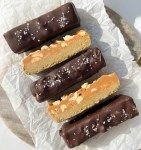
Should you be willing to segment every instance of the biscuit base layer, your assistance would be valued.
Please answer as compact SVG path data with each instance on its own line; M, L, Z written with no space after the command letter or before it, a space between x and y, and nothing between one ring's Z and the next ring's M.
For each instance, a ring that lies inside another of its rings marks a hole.
M23 59L22 64L23 69L26 74L31 74L38 73L55 65L64 61L78 53L84 50L89 47L91 43L91 39L89 35L86 31L82 30L79 31L79 32L72 36L68 35L65 36L63 41L56 41L56 43L52 44L49 46L44 46L39 50L32 53L31 53Z
M92 84L88 84L86 83L82 85L82 88L75 92L63 97L61 101L59 100L51 104L48 104L48 112L52 119L56 122L58 122L58 123L71 118L77 115L91 107L97 104L118 90L120 83L118 77L114 72L113 74L101 76L98 80L94 81Z

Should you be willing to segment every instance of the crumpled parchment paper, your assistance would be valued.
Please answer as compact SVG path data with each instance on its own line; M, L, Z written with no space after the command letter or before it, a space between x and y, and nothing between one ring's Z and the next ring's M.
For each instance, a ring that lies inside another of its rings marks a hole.
M68 1L62 0L63 1L55 0L20 0L16 1L6 0L0 0L0 11L1 9L0 22L0 83L7 95L17 115L20 119L27 130L32 137L35 144L36 149L41 150L66 150L68 149L64 142L60 136L58 131L62 124L56 124L51 120L46 112L46 108L47 104L46 102L40 104L36 102L34 97L31 95L30 91L29 86L34 80L38 78L37 76L26 76L23 72L20 65L21 60L25 54L18 55L13 53L8 46L2 35L6 31L28 20L36 17L41 15L58 6ZM110 73L115 71L119 75L121 82L121 87L118 93L128 94L128 95L133 97L140 113L141 111L141 72L139 68L133 60L133 58L128 48L127 47L119 29L115 26L109 18L105 11L103 0L71 0L76 6L81 19L81 23L83 27L87 29L92 36L92 44L100 48L106 60L107 66L94 77L96 78L103 74ZM141 115L131 120L125 122L103 134L100 134L90 139L84 143L73 149L80 150L124 150L126 149L131 150L135 150L141 148L141 133L140 135L141 127Z

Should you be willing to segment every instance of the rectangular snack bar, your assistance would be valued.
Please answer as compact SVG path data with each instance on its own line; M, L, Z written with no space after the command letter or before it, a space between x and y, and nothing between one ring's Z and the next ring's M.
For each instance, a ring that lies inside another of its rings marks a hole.
M111 127L116 126L121 123L129 119L133 118L139 114L137 110L136 106L131 97L124 95L119 95L108 101L107 101L96 108L95 108L92 110L88 110L88 112L87 112L80 117L73 120L64 124L61 129L60 132L60 137L61 135L69 148L72 148L79 145L88 139L94 136L99 133L103 133L110 129Z
M76 27L80 26L80 20L77 13L75 6L74 7L73 3L66 3L58 8L43 15L26 23L12 29L4 34L4 36L12 51L16 53L21 53L27 51L31 49L39 46L45 42L63 33Z
M88 33L84 30L80 30L76 34L69 36L71 35L66 35L66 36L62 38L65 40L60 41L56 41L56 43L52 44L48 47L49 46L44 46L39 50L29 54L29 55L24 58L22 62L23 70L24 70L26 74L32 74L40 72L53 66L64 61L78 53L84 50L89 47L91 43L91 39Z
M61 122L68 119L73 117L83 112L89 108L101 102L101 101L109 96L118 90L120 83L117 75L115 74L117 73L112 73L114 74L104 75L102 76L91 84L85 83L83 84L79 90L74 93L72 93L68 95L62 97L61 100L56 101L51 104L48 104L48 112L52 119L57 122Z
M76 83L84 80L88 78L99 71L102 68L106 66L105 61L100 50L97 48L88 48L86 51L79 56L73 59L64 65L56 69L49 73L45 76L36 81L31 85L31 89L33 96L35 96L37 101L40 102L44 102L42 101L48 100L56 95L61 92L65 90Z

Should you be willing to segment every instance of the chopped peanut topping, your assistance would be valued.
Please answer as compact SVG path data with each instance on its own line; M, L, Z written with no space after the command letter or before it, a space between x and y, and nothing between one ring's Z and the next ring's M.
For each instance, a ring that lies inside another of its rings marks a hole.
M63 113L66 108L67 108L66 105L61 105L61 109Z
M49 47L45 45L41 47L41 50L45 50L49 48Z
M67 41L71 40L74 36L66 35L66 36L62 38L66 41Z
M78 98L76 100L78 104L83 100L83 97L82 96L78 96Z
M67 95L60 98L62 99L63 100L67 99Z
M55 106L60 104L60 100L53 102L53 106L54 104Z
M92 88L91 91L92 92L94 92L98 90L96 88Z
M82 36L83 36L87 33L83 30L81 30L78 34Z
M62 47L66 47L67 45L67 43L63 42L61 44Z

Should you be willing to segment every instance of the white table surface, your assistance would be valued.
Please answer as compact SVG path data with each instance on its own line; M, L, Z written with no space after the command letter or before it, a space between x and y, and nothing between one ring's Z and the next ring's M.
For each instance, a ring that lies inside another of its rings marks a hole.
M130 25L136 29L139 36L141 39L141 6L140 8L141 4L141 0L104 0L105 4L114 10L124 18Z
M33 148L29 145L24 142L13 134L7 127L0 118L0 150L34 150L34 148Z
M124 18L131 26L135 27L135 28L138 32L138 33L141 38L141 7L140 9L141 4L141 0L120 0L122 1L116 0L104 0L105 4L114 10ZM6 126L0 118L0 150L34 150L34 148L30 146L21 140L12 133Z

